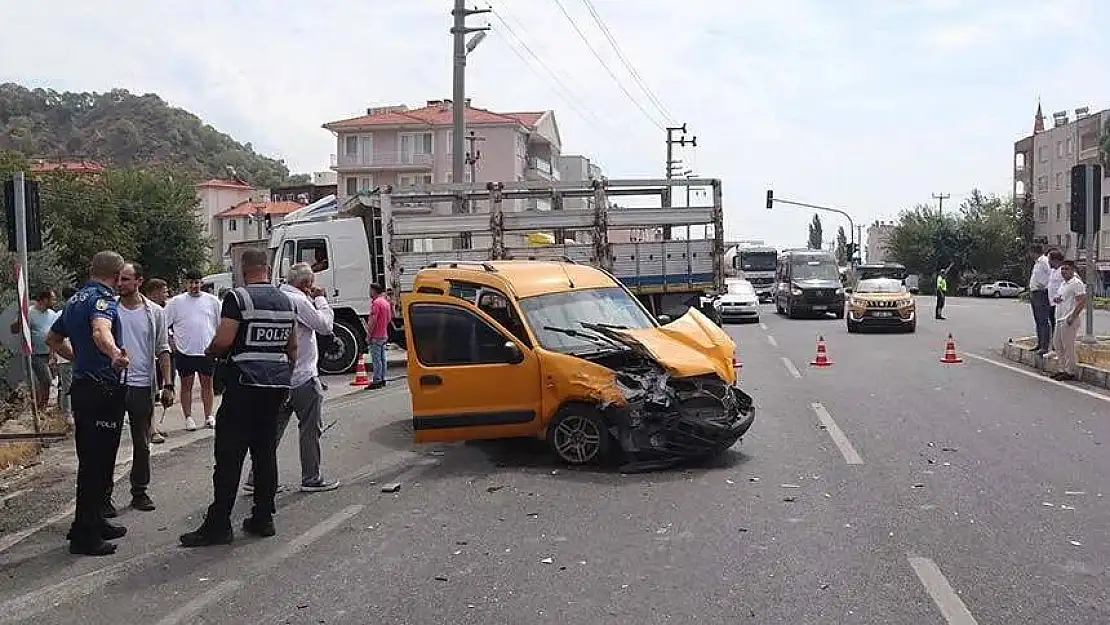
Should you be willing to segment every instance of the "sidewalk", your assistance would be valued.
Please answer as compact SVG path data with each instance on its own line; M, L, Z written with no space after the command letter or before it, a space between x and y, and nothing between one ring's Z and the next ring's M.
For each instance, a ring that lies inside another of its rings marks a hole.
M76 475L77 461L72 435L65 439L45 447L29 467L0 476L0 508L10 499L27 489L38 478L48 473ZM199 385L194 384L192 413L200 428L194 431L185 431L185 422L179 398L175 398L175 404L165 411L157 405L154 413L155 427L167 437L164 443L151 445L151 457L170 452L193 443L213 436L214 429L202 427L204 417L200 398ZM350 386L353 375L325 376L321 378L328 387L325 391L325 402L364 390L364 387ZM132 458L132 446L129 427L125 425L116 459L117 479L124 473ZM406 352L393 349L387 351L388 363L387 380L396 380L405 378ZM219 407L222 396L214 397L213 414Z

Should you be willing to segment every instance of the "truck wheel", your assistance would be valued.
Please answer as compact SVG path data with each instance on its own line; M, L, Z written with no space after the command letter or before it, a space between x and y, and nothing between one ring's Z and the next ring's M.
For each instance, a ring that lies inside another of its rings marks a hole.
M356 332L347 321L337 320L333 326L334 335L320 341L320 350L318 367L321 373L328 375L336 375L346 373L353 370L361 353L361 343ZM329 346L324 348L325 343Z

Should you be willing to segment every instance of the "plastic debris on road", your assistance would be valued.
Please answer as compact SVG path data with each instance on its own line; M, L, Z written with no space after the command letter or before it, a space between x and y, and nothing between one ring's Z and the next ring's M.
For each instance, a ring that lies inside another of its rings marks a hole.
M398 492L401 488L401 483L390 483L382 486L381 488L381 492L386 493L394 493Z

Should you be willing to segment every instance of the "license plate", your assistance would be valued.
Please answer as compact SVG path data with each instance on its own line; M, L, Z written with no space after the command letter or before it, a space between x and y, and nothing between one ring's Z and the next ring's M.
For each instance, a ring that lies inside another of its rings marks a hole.
M813 310L816 311L824 311L828 309L828 306L822 305L816 305L818 306L813 306Z
M889 318L893 316L893 313L889 311L876 311L874 314L875 317L884 318Z

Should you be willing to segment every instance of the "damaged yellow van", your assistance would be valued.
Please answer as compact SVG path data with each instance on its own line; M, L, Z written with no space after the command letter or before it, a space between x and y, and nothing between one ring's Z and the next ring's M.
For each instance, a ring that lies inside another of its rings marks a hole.
M524 437L543 438L562 460L571 464L590 464L622 450L629 465L667 466L683 459L714 455L731 447L751 428L755 413L752 399L737 387L738 365L734 359L735 343L724 331L695 309L662 326L618 280L600 269L568 262L531 261L435 262L416 273L412 290L402 298L408 356L407 375L412 400L414 440L419 443Z

